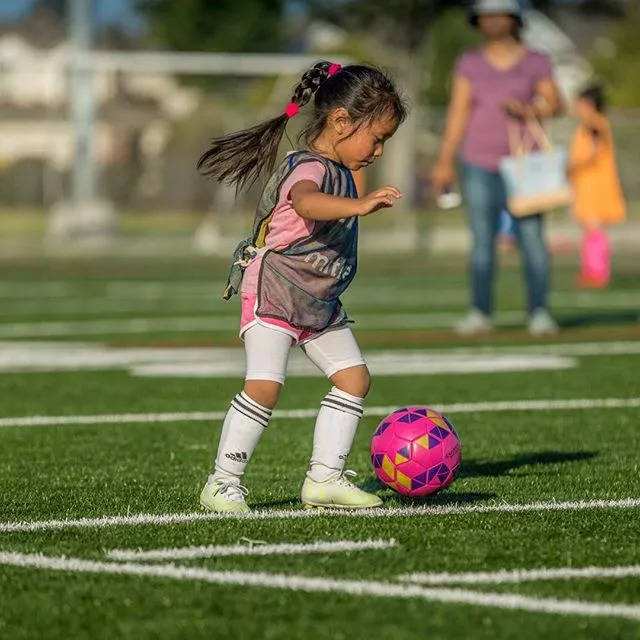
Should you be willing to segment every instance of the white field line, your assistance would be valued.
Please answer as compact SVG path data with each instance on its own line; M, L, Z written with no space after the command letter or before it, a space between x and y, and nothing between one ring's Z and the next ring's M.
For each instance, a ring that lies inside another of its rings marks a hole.
M219 316L223 301L219 302L210 295L206 296L202 294L191 296L166 296L150 298L137 298L112 300L104 297L90 297L55 301L38 299L14 302L10 304L3 303L0 312L0 316L24 316L22 317L49 315L64 315L71 314L83 316L94 316L99 313L107 314L120 313L134 313L160 311L166 312L167 308L171 309L173 313L214 313ZM237 314L230 315L232 310L227 306L226 313L230 318L237 319Z
M345 518L358 518L371 519L401 517L431 517L495 513L517 513L619 509L636 509L640 507L640 498L559 501L508 504L504 503L473 505L464 504L460 505L418 506L354 510L334 509L313 510L299 509L273 510L259 510L243 513L212 513L202 512L163 514L140 514L87 518L40 521L0 522L0 533L8 533L89 528L105 528L117 526L135 526L139 525L162 526L196 522L226 520L276 520L299 519L334 516Z
M361 541L342 540L338 541L318 541L300 544L290 543L247 545L209 545L178 548L166 548L150 550L141 550L115 549L107 552L107 557L116 560L160 560L205 558L239 556L253 556L296 555L322 553L339 553L352 551L386 549L396 547L397 543L395 539L384 540L380 539L376 540L369 539Z
M554 614L617 617L635 620L640 620L640 605L608 604L585 601L527 597L515 594L485 593L459 589L427 588L420 586L361 580L354 580L267 573L231 571L213 571L201 568L176 566L172 564L158 564L114 563L62 557L49 557L38 554L25 554L5 552L0 554L0 564L19 567L68 572L156 577L185 581L197 581L220 585L234 585L317 593L341 593L358 596L417 598L432 602L473 605Z
M426 358L421 354L404 354L400 352L389 352L379 353L373 352L367 356L367 364L373 375L397 376L418 375L442 375L531 371L565 370L576 367L578 363L574 358L561 357L552 355L533 355L515 354L511 355L445 356L434 356ZM241 360L220 360L216 362L183 363L177 362L134 365L130 368L131 375L145 377L242 377L245 372L244 356ZM296 353L289 363L287 377L320 377L319 370L308 360Z
M430 358L435 356L492 355L548 354L566 356L612 355L640 355L640 340L626 340L628 341L563 342L510 345L496 345L465 347L453 347L430 349L384 349L371 352L388 358L396 358L401 356ZM234 355L240 359L244 359L244 349L240 347L183 347L161 348L153 347L113 348L99 342L61 342L40 340L15 342L8 340L0 340L1 354L10 349L14 358L22 358L39 351L46 353L57 350L59 358L72 347L75 353L86 353L86 358L92 358L104 352L122 354L132 353L160 359L163 353L171 360L186 362L214 360L221 355L225 357Z
M221 330L236 330L237 318L229 315L221 318L210 316L192 317L156 318L142 318L122 320L72 321L37 322L23 323L5 323L0 325L0 338L42 337L78 335L125 334L147 333L154 331L170 331L181 332Z
M119 424L209 421L223 420L227 411L202 411L195 412L137 413L60 416L32 416L0 418L0 427L16 427ZM621 398L546 400L524 400L445 404L435 404L431 405L435 410L448 414L494 412L576 410L607 408L633 408L640 407L640 397L633 398ZM287 419L307 419L316 417L318 409L275 410L272 418ZM374 417L383 417L399 408L392 406L376 406L365 408L365 416Z
M520 353L549 354L568 356L640 355L640 340L630 341L589 342L537 344L529 344L510 346L458 347L443 349L423 350L424 357L436 355L468 355ZM418 353L415 351L409 351L406 353Z
M220 281L187 280L183 281L129 281L113 280L99 282L77 282L63 281L31 282L0 282L0 298L24 300L29 298L58 297L72 300L82 298L88 289L96 296L102 294L105 299L147 298L208 295L222 290L224 283ZM640 300L640 289L630 289L622 291L593 291L555 290L551 295L554 308L562 304L577 306L596 304L601 306L618 305L632 306ZM448 303L465 303L469 297L465 289L457 288L442 289L421 284L419 285L402 286L403 299L415 306L415 299L437 295L439 303L443 297ZM363 283L354 287L345 298L349 306L358 301L370 302L371 295L388 294L394 298L398 290L397 286L386 282Z
M245 372L245 355L243 350L238 348L111 348L103 345L61 344L54 348L48 341L42 347L32 341L24 345L20 342L0 341L0 373L15 373L33 371L64 371L128 369L132 375L210 377L242 377ZM419 351L388 350L369 354L368 361L371 370L378 375L445 374L507 371L553 370L570 368L577 365L576 359L552 355L524 354L432 355L426 356ZM321 377L320 371L298 350L293 350L288 367L288 377L307 376Z
M186 317L149 318L73 321L10 322L0 323L0 338L9 338L117 334L134 334L161 331L189 332L194 331L227 330L237 331L237 315L227 315L211 314L202 316ZM443 313L413 314L409 313L401 314L376 313L358 314L355 319L359 329L378 329L401 328L414 329L448 327L460 319L461 313ZM523 322L522 312L506 312L497 316L497 325Z
M25 371L65 371L127 369L135 375L182 375L215 377L244 375L245 355L242 348L185 347L163 348L152 347L136 348L114 348L98 343L0 340L0 373L17 373ZM442 349L390 349L371 352L368 356L370 368L381 375L417 372L446 374L465 372L546 369L560 369L575 365L574 357L581 356L616 355L627 356L640 354L640 340L585 343L564 343L493 347L469 347ZM299 350L292 350L288 371L290 376L321 375Z
M556 568L505 570L493 572L439 573L412 573L399 576L397 580L404 582L432 585L451 584L500 584L550 580L564 580L606 578L621 579L631 577L640 577L640 565L610 567Z
M28 298L17 296L9 302L3 300L0 316L41 316L44 310L48 316L72 314L81 316L120 313L136 313L170 309L175 313L219 313L223 309L228 315L232 307L214 296L219 288L209 287L205 290L189 292L179 290L138 295L132 294L115 297L96 296L82 297L44 296L47 300L43 304L43 297ZM609 299L574 299L557 295L552 303L554 310L597 309L629 309L640 306L640 302L635 303L626 296ZM415 298L421 299L430 293L423 291L403 291L403 297L397 300L397 291L375 292L376 299L384 299L384 295L394 300L394 310L404 310L404 315L424 316L424 311L416 310ZM429 309L449 309L463 306L468 296L463 292L454 296L438 291L437 298L429 297ZM371 306L371 294L350 296L345 305L351 312L362 309L369 315L388 315L388 309L373 310ZM512 316L499 316L504 321L524 321L525 313L514 311ZM461 315L465 312L461 307L457 314Z

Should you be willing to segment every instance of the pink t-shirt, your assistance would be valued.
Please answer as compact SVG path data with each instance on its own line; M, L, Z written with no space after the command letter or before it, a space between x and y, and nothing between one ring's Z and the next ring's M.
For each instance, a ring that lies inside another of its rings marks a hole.
M258 279L262 257L267 250L286 247L293 242L312 234L315 227L315 221L306 219L298 215L292 205L290 191L296 183L309 180L316 183L321 190L326 169L320 161L311 161L299 164L284 182L280 190L279 199L269 222L264 246L245 270L240 293L241 297L241 310L240 335L258 321L255 315ZM311 338L316 334L296 328L281 320L269 318L260 321L288 334L299 344Z
M551 60L546 54L527 49L522 59L510 69L504 70L498 69L489 62L481 49L475 49L462 54L456 63L455 74L465 77L471 84L472 99L471 111L461 151L462 161L493 171L498 171L501 158L509 155L510 151L507 124L508 117L504 109L504 104L510 100L518 100L529 104L535 96L537 84L542 80L551 78L553 74Z
M257 255L248 266L244 273L241 290L242 293L256 293L258 277L262 256L268 249L283 248L297 240L311 235L315 226L315 221L306 219L299 216L293 207L290 195L290 191L295 184L302 181L312 181L322 188L326 168L318 161L300 163L291 173L281 187L279 199L269 223L264 247L259 250Z

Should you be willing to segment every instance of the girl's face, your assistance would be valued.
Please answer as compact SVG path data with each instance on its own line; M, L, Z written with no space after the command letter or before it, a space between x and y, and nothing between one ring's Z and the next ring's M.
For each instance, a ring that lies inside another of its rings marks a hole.
M358 126L348 119L342 124L343 131L338 131L334 145L335 153L341 163L353 171L356 171L371 164L377 159L382 156L385 142L394 134L398 126L396 119L391 116Z
M514 17L508 14L490 14L486 15L482 15L478 17L478 27L481 33L488 39L500 39L512 35L514 31L515 21Z
M573 111L576 117L582 121L590 121L597 112L596 108L590 100L583 98L577 98L573 104Z

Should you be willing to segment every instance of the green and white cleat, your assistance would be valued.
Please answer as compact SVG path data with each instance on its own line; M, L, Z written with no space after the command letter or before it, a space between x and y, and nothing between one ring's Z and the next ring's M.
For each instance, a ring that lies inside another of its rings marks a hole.
M307 476L302 486L301 499L306 508L320 508L324 507L346 509L360 509L380 507L383 501L376 495L365 492L352 483L348 478L356 476L356 472L347 469L343 474L330 478L322 482L317 482Z
M212 512L242 513L251 511L245 501L248 490L242 484L219 480L207 481L202 491L200 497L200 505L204 510Z

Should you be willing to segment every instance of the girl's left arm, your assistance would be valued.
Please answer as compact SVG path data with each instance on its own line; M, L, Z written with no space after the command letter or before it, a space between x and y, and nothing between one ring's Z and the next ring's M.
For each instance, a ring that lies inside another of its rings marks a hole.
M290 195L293 208L301 217L312 220L337 220L357 216L364 216L383 208L392 207L396 200L402 196L396 188L390 186L379 189L363 197L355 198L340 197L322 193L316 183L310 180L303 180L294 184L290 191Z

